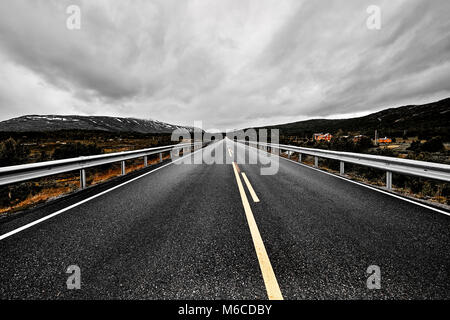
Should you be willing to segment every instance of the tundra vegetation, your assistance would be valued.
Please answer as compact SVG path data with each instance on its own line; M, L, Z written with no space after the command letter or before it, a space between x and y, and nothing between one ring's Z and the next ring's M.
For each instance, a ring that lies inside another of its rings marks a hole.
M89 132L79 131L35 132L20 133L14 132L0 132L0 167L77 157L147 148L172 144L170 134L115 133L94 131ZM72 172L0 187L0 217L22 210L46 201L66 195L79 189L79 172ZM113 178L119 176L121 172L120 163L95 167L87 170L88 185L94 185ZM141 159L127 161L127 172L138 170L144 166ZM148 158L149 164L155 163L160 159L156 156Z
M330 142L319 142L315 141L311 138L306 138L295 136L280 136L280 143L312 148L361 153L385 156L440 163L450 164L450 143L444 143L443 138L439 136L433 137L393 137L393 143L384 145L375 145L373 140L366 136L356 139L353 138L359 135L359 132L345 132L340 128L334 135ZM427 200L446 205L450 205L450 184L432 180L402 175L393 173L393 186L394 190L405 195ZM385 172L380 170L352 164L345 164L345 172L347 176L353 179L378 186L384 186L385 182ZM323 169L335 172L339 172L339 162L334 160L324 159L320 159L319 166ZM306 157L304 161L312 165L313 161L312 157Z

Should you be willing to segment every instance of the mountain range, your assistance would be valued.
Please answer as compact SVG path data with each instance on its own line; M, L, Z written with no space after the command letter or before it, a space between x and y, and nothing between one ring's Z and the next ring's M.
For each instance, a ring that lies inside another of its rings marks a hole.
M177 129L186 129L191 132L194 128L174 125L154 120L147 120L131 118L112 117L100 116L83 116L39 115L28 115L0 122L0 132L48 132L64 130L106 131L107 132L134 132L146 134L153 133L171 133Z
M400 137L404 135L430 137L439 136L450 142L450 98L435 102L422 105L411 105L387 109L361 117L345 119L316 119L263 127L269 129L279 129L281 135L288 136L310 137L315 133L329 133L334 134L338 132L371 135L377 130L380 136ZM192 127L178 126L154 120L145 120L141 119L99 116L33 115L28 115L0 122L0 132L51 132L65 130L100 131L116 133L125 132L150 134L155 133L171 133L174 129L182 128L192 131Z
M391 108L387 109L361 117L346 119L315 119L285 124L263 127L267 129L280 129L280 135L291 136L310 137L315 133L328 133L335 134L339 131L346 133L358 133L372 136L374 131L378 130L380 136L383 135L396 137L400 137L405 134L410 137L417 136L422 136L426 137L439 136L443 137L446 141L450 141L450 98L423 105L411 105L395 108Z

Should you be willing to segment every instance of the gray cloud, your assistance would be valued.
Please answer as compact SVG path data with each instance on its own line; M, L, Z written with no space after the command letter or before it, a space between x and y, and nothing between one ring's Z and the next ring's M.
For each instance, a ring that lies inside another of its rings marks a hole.
M309 1L287 0L216 0L212 1L164 0L123 2L75 0L35 0L0 1L0 107L2 119L29 113L71 113L130 116L155 119L180 124L191 124L195 120L203 120L206 128L231 128L296 121L309 117L328 117L359 114L405 103L420 103L450 96L450 3L446 0L357 0L345 1L331 0ZM82 28L78 31L66 30L66 7L71 4L80 5L82 14ZM366 29L366 8L374 3L382 8L382 30L374 31Z

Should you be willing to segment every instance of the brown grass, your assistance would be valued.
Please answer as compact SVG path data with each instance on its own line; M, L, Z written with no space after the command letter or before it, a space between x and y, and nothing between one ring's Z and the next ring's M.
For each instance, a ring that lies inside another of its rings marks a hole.
M0 214L12 211L15 211L27 208L46 201L57 198L64 194L67 194L74 191L77 187L75 185L71 186L49 188L44 190L38 194L34 195L30 195L27 199L13 206L5 208L0 208Z

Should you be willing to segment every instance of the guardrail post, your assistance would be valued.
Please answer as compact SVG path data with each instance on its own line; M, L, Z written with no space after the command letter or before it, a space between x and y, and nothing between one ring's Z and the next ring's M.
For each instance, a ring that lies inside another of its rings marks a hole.
M319 166L318 161L319 163L319 159L316 155L314 158L314 167L318 168L317 167Z
M81 169L80 172L80 185L81 189L85 189L86 187L86 176L85 169Z
M345 163L344 161L340 161L340 174L343 175L344 175L345 171Z
M392 173L391 171L387 171L386 174L386 185L387 189L391 190L392 188Z
M148 167L148 157L146 156L144 156L144 167Z
M174 148L173 148L170 153L170 158L173 159L175 157L176 158L180 156L180 150L182 149Z
M302 155L303 154L299 153L298 158L298 162L300 162L301 164L302 160Z
M162 153L159 153L159 157L160 161L159 160L160 163L163 162L163 158Z
M288 149L287 153L288 151L288 159L291 159L291 153Z
M126 173L126 170L125 161L121 161L121 174L123 177Z

